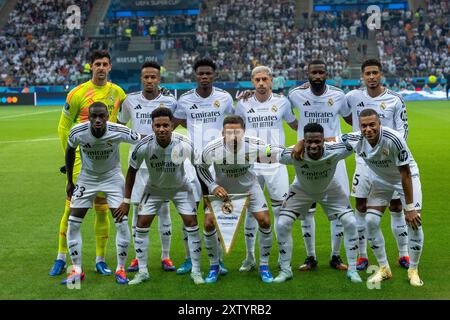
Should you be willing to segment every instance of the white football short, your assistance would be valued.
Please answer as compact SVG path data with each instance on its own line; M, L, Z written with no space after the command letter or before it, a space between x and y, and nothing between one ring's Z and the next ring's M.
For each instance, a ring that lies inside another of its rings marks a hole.
M356 198L360 198L367 199L371 190L372 183L370 178L373 173L371 169L367 165L365 162L360 162L357 160L352 182L352 187L351 196ZM392 199L399 199L400 197L397 192L393 192Z
M311 194L293 184L289 189L289 193L281 208L280 215L289 216L294 221L298 218L303 221L307 213L313 203L319 203L330 221L340 217L345 214L353 211L348 196L339 181L334 177L327 190L321 193Z
M258 164L258 167L255 163L254 171L257 176L259 184L263 191L266 184L267 189L270 199L278 201L283 201L286 197L288 193L289 187L289 179L287 167L285 165L275 164Z
M401 182L394 185L379 178L376 174L372 173L371 177L372 181L372 187L369 194L368 199L367 206L388 206L395 192L399 197L402 203L403 207L406 205L405 200L403 188ZM419 173L412 173L411 177L412 181L413 193L413 203L416 210L420 210L422 206L422 193L421 186L420 177Z
M159 213L162 205L169 200L171 200L175 206L179 214L186 215L197 215L197 210L195 198L193 193L189 185L184 189L168 189L164 190L160 189L153 189L147 188L144 192L138 208L138 215L155 215Z
M87 174L80 173L77 179L75 188L71 200L70 208L92 208L97 193L102 192L105 196L108 204L110 208L118 208L122 202L124 197L124 190L125 180L121 171L118 171L114 174L103 177L94 176Z

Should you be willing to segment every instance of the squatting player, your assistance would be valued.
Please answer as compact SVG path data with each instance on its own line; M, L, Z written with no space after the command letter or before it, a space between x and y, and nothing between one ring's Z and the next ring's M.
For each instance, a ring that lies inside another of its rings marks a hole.
M118 86L108 81L108 75L111 70L111 59L108 51L94 51L91 57L90 62L92 73L92 79L71 90L68 95L59 121L58 130L59 140L65 153L66 150L69 132L73 125L88 121L89 107L93 102L102 102L108 107L109 117L109 121L116 122L119 109L126 96L125 92ZM95 199L94 206L96 213L94 226L96 241L96 271L104 275L109 275L112 273L105 262L106 249L110 225L108 213L108 205L104 197L99 196ZM49 274L52 276L61 275L66 265L67 243L66 237L70 210L70 198L67 198L63 215L60 224L59 230L58 253L57 258ZM81 164L80 154L77 150L74 168L74 180L79 175Z
M122 125L107 121L109 115L107 106L101 102L94 102L89 108L89 121L75 126L70 130L66 154L67 184L67 196L71 197L70 208L70 215L68 219L67 243L73 267L72 271L62 283L73 283L84 279L84 273L82 269L82 248L81 225L84 217L93 204L98 191L104 193L112 214L115 219L116 233L117 266L115 274L116 281L120 284L127 284L128 280L124 269L130 241L130 232L126 215L119 215L116 211L123 199L124 180L120 162L120 143L125 142L136 144L141 137L140 134ZM80 173L74 185L73 180L73 172L77 147L79 147L82 161Z

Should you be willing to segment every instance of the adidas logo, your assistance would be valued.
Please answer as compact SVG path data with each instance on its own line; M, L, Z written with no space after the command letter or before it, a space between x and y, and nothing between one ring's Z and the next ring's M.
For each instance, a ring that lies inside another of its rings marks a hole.
M135 249L136 253L140 253L144 252L140 249L136 249L136 251Z
M356 245L348 250L353 251L358 249L358 246Z
M364 107L364 102L361 102L356 106L360 107Z
M334 235L337 237L342 237L344 235L343 232L341 232L337 234Z
M198 106L195 104L191 106L190 109L190 110L194 110L198 109Z
M124 257L128 256L127 255L127 253L125 252L121 252L119 255L119 256Z
M254 234L252 233L245 233L245 235L244 233L245 237L253 238L254 236Z
M301 166L301 168L308 169L309 169L309 166L307 164L303 164L305 165Z
M421 250L421 247L419 246L413 246L415 247L410 247L411 250L417 251Z
M310 102L308 100L302 105L305 106L311 106Z
M199 248L198 248L194 250L193 251L193 252L200 253L202 250L200 246Z
M83 146L85 148L92 148L92 146L88 143Z
M252 108L248 111L246 112L248 113L255 113L254 109Z
M284 193L283 198L287 197L287 193Z
M371 249L376 250L374 249L379 249L379 246L373 245L375 246L371 246Z
M416 208L419 208L420 206L419 202L418 204L417 202L415 205Z
M261 207L264 208L268 208L267 204L265 204Z
M165 232L162 234L165 236L170 236L171 234L171 232L169 231Z
M365 152L363 152L358 155L364 158L366 157L366 156Z
M270 252L268 253L261 255L265 257L266 257L270 256Z
M214 254L208 254L209 259L210 258L213 258L214 256Z
M286 251L284 250L280 250L279 253L282 254L286 254Z
M138 110L142 109L142 107L139 103L138 105L134 107L134 110Z
M360 238L359 236L359 241L364 240L365 240L365 236L361 236Z
M408 236L408 233L407 232L403 232L403 233L398 234L398 236L404 237Z
M70 255L73 256L77 256L78 254L78 252L77 251L73 251L73 253L72 251Z
M150 159L153 160L158 159L158 158L154 153Z
M307 233L303 234L303 237L306 238L312 237L311 236L311 234Z

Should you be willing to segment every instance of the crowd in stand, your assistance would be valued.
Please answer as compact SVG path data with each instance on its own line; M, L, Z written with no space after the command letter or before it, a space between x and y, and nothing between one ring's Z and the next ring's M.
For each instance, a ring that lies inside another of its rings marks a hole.
M83 70L83 64L87 55L92 48L92 43L88 40L83 39L82 28L71 30L67 28L66 20L70 15L66 13L67 8L73 4L72 0L49 1L51 0L34 1L19 0L14 10L10 13L8 22L0 36L0 86L49 85L76 83ZM81 24L84 24L93 4L92 0L77 1L81 15Z
M388 76L420 77L432 75L441 76L445 73L450 72L450 38L449 23L450 5L447 0L426 0L427 8L421 8L415 13L408 10L404 11L384 12L382 15L382 27L377 33L377 39L379 54L383 64L386 66L385 71Z

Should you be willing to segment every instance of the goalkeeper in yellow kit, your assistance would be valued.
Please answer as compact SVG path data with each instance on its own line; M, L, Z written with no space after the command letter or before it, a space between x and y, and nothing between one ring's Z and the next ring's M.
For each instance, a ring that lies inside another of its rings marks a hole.
M70 91L67 97L65 106L62 111L58 127L58 134L64 153L66 150L68 138L71 127L76 124L83 122L88 121L89 107L93 102L102 102L107 105L110 116L109 121L113 122L117 122L117 115L121 105L126 96L125 92L118 86L108 81L108 74L111 70L111 57L107 51L98 50L93 52L90 62L92 76L91 80L81 84ZM94 207L96 212L94 225L96 241L96 271L104 275L108 275L113 274L104 261L109 233L110 223L108 213L109 209L105 198L98 195L95 200ZM60 222L58 256L49 274L52 276L61 275L66 265L67 243L66 235L68 226L68 219L70 211L70 199L66 198L64 213ZM73 173L74 182L80 171L81 163L79 149L77 149L76 158Z

